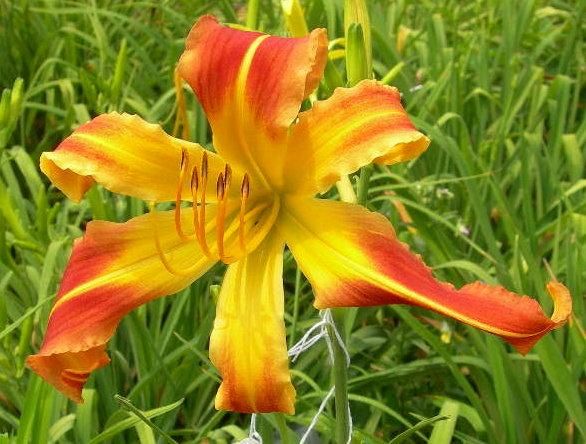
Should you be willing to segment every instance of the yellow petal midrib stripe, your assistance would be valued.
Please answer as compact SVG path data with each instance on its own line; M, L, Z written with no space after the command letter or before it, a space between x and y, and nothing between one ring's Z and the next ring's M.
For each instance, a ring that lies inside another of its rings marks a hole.
M148 262L153 260L160 261L159 257L155 252L152 256L145 257L132 263L120 270L112 271L95 278L76 287L58 299L51 310L51 314L63 303L85 292L118 279L122 275L133 271L140 267L149 266ZM216 260L208 259L201 251L199 245L195 239L186 243L177 237L177 244L165 250L165 254L172 254L184 247L190 247L189 243L193 242L193 256L197 257L198 252L201 256L202 264L204 267L206 262L210 262L210 267ZM260 242L259 236L264 236L264 231L268 232L264 225L272 225L277 216L279 206L277 201L276 210L274 205L271 209L267 220L263 220L262 225L258 228L259 232L253 234L252 243ZM246 216L246 221L254 217L259 212L264 212L265 206L261 204L248 212ZM215 233L216 227L216 222L215 218L210 218L206 225L206 231L207 235ZM239 225L231 223L228 227L225 232L227 238L236 234ZM226 215L226 219L235 220L238 213L239 208L234 208ZM217 254L217 245L213 242L211 249L213 255ZM141 217L152 217L150 215ZM194 277L198 274L194 272Z
M297 226L320 242L334 255L340 259L340 263L347 269L352 269L356 274L364 276L366 280L381 288L386 289L394 293L406 295L414 301L455 319L494 334L507 337L520 338L530 337L541 333L547 329L529 334L519 333L503 330L462 315L455 311L448 309L444 306L420 294L415 292L392 280L371 271L369 267L351 260L338 251L332 244L312 231L307 227L299 222L292 211L283 210Z
M73 137L83 140L85 140L93 144L104 147L112 151L112 157L125 156L139 163L147 164L151 164L154 162L150 162L145 159L138 150L136 151L125 149L122 144L112 143L95 134L83 133L76 133ZM181 150L183 143L178 142L178 138L169 142L169 145L173 145L173 147L177 149L177 157L179 160ZM187 141L183 141L186 149L195 152L197 147L203 149L198 145ZM165 155L171 155L171 151L165 151L161 146L161 158ZM155 145L160 145L158 141L152 140L151 142Z
M369 114L364 118L354 120L354 123L349 125L345 122L343 131L336 132L336 136L332 138L331 137L327 138L328 130L321 133L321 137L315 135L316 133L312 127L318 128L322 125L312 125L309 118L305 124L308 125L308 131L312 139L315 139L315 146L317 146L317 154L326 151L325 149L320 149L320 147L331 146L338 146L343 144L340 142L347 138L348 134L357 131L362 127L374 121L381 119L388 118L394 115L400 115L400 112L396 111L385 110L374 114ZM326 143L322 143L325 139Z
M160 259L156 253L151 256L144 257L134 262L130 263L125 267L102 274L76 287L58 299L55 303L51 311L50 316L60 306L66 302L91 290L105 285L115 283L126 275L140 268L149 266L153 262L160 262ZM183 244L179 244L165 251L166 253L171 254L188 245ZM210 267L213 261L202 255L200 259L203 268L206 262L210 262ZM188 277L178 277L178 279L184 279L188 280ZM194 278L200 272L194 272Z
M83 293L92 289L113 281L122 275L133 271L140 267L148 266L148 263L155 260L160 262L160 259L155 251L152 256L144 257L129 264L121 269L108 272L78 286L59 298L55 303L51 311L51 314L63 303L78 296ZM172 254L183 248L192 247L188 244L193 243L192 246L194 253L200 252L204 263L209 259L201 253L199 245L195 239L187 242L183 241L178 236L177 244L165 250L165 253ZM206 233L214 233L216 226L215 219L211 218L206 225ZM236 209L226 217L234 217ZM141 217L153 217L150 215L140 216ZM144 240L145 244L149 240L145 238ZM154 246L154 233L152 240ZM145 223L152 223L152 221L148 221Z
M246 99L246 89L247 81L253 58L258 48L263 41L269 37L269 35L261 35L255 39L246 52L242 60L236 79L236 84L234 90L234 100L236 112L234 118L239 120L234 126L236 130L235 132L239 142L239 146L243 147L243 154L248 161L248 165L254 170L253 174L262 181L262 185L267 189L271 189L270 184L263 172L254 159L246 136L243 129L248 125L247 119L244 117L249 115L251 111L247 106Z

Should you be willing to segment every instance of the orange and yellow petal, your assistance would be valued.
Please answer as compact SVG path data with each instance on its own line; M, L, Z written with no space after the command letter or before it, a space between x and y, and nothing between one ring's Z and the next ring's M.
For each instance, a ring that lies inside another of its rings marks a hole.
M568 291L562 284L552 283L547 287L555 303L554 315L549 319L543 312L537 301L527 296L520 296L501 287L476 282L457 289L434 278L430 269L397 238L391 225L382 215L370 212L360 206L339 202L301 198L291 198L286 201L284 210L278 226L301 268L311 282L316 298L316 307L367 306L389 304L406 304L427 308L503 338L522 353L527 353L542 336L565 322L571 313L571 299Z
M183 177L182 191L185 201L190 199L190 185L191 173L194 167L200 168L204 151L199 145L175 138L165 133L160 126L148 123L137 116L126 114L110 113L98 116L89 122L80 126L53 151L43 153L40 160L41 169L57 187L72 200L79 201L90 187L96 182L114 192L125 194L151 201L172 201L176 198L179 182L183 152L185 153L185 173ZM216 194L215 181L220 172L225 169L225 162L216 154L207 151L208 161L208 174L213 182L208 188L208 200L214 200ZM242 172L233 171L233 181L239 184L242 179ZM239 195L238 187L233 187L232 194Z
M105 351L107 342L113 334L121 318L133 309L153 299L174 293L184 288L211 267L217 259L210 259L202 254L198 244L194 239L182 240L176 233L173 213L153 213L135 218L123 224L100 221L90 222L84 237L76 241L50 316L42 347L37 354L29 357L26 362L36 372L72 400L82 402L81 391L91 372L107 364L109 359ZM185 270L184 274L178 275L170 273L163 264L157 249L153 229L156 223L160 246L168 261L176 270Z
M255 252L228 267L219 296L214 327L210 341L210 357L223 378L216 399L216 408L244 413L281 412L292 414L294 410L295 391L292 385L289 372L284 322L284 296L282 278L283 242L271 233Z
M234 163L239 162L242 167L268 185L280 182L282 157L287 130L298 114L302 101L316 88L322 75L327 57L327 37L324 29L314 30L310 35L300 38L287 38L270 36L256 32L233 29L220 24L212 16L204 16L194 25L186 41L186 48L179 61L179 73L191 85L206 113L212 128L215 147L222 156Z
M313 108L300 114L298 122L292 127L285 162L285 191L297 194L312 194L325 191L343 176L349 174L370 163L391 164L412 159L422 153L428 146L430 142L426 136L417 131L401 104L400 94L398 90L372 80L365 80L351 88L338 88L330 98L314 104Z

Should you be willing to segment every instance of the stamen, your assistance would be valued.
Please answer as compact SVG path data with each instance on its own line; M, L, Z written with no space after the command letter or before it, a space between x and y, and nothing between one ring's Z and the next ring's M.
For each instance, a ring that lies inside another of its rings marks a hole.
M233 237L238 229L240 248L242 254L246 253L246 244L245 231L247 225L260 216L258 215L267 209L264 205L256 207L247 213L246 205L250 194L250 182L249 175L245 173L240 187L241 199L238 224L231 224L226 228L226 216L232 176L232 170L230 165L226 164L223 172L218 175L216 186L217 205L216 210L216 231L217 253L213 257L207 243L206 232L206 195L208 179L208 155L204 151L201 162L201 170L194 166L191 171L190 183L191 196L193 201L192 210L192 221L196 239L205 255L212 260L216 258L227 264L235 261L241 255L233 256L227 256L225 250L225 239ZM199 264L195 264L185 269L176 269L167 257L162 245L156 215L155 203L151 203L149 206L152 217L154 240L158 257L166 270L170 273L177 276L190 276L197 271ZM174 219L177 232L183 239L194 239L184 234L182 227L181 211L182 191L190 162L188 150L183 149L181 153L179 182L176 197ZM263 234L265 230L261 228L252 235L252 242L256 245L257 238ZM200 202L197 201L201 192ZM177 248L179 244L172 247Z
M246 252L245 233L245 222L246 202L248 198L250 190L249 175L245 173L242 181L241 188L241 203L239 215L239 243L241 251L243 254Z
M199 265L197 263L190 267L186 269L182 270L175 269L170 263L167 258L162 248L160 240L156 218L156 213L155 204L154 202L149 205L149 209L150 215L152 222L155 244L158 256L167 271L172 274L178 276L192 276L194 272L198 269Z
M211 253L208 247L205 230L206 222L205 214L206 206L206 195L208 175L208 157L206 152L204 151L202 158L201 169L201 197L199 215L199 219L197 237L203 252L206 256L211 257Z
M226 217L228 201L228 193L232 178L232 170L229 164L225 164L224 171L218 175L216 185L217 206L216 211L216 232L217 258L226 263L234 262L235 258L226 256L225 249L225 239L238 230L238 235L240 250L243 255L246 251L246 227L249 215L246 214L247 208L247 202L250 192L250 182L249 175L245 173L240 187L241 199L238 224L226 228ZM208 154L204 150L201 160L201 170L194 166L191 171L190 188L193 203L192 208L192 221L196 239L200 246L202 251L208 258L212 259L212 254L207 242L206 229L206 195L208 182L209 166ZM181 153L179 182L176 195L174 219L177 233L184 240L190 240L183 230L181 213L182 193L190 161L189 154L186 149L182 149ZM161 247L158 233L156 233L155 239L157 246L157 251L166 269L173 274L182 275L183 271L173 269L163 252ZM227 233L227 229L231 234Z
M175 204L175 224L176 230L178 234L181 239L186 240L190 238L183 231L181 224L181 210L182 192L185 175L189 162L188 154L186 150L182 148L181 154L180 171L177 190Z

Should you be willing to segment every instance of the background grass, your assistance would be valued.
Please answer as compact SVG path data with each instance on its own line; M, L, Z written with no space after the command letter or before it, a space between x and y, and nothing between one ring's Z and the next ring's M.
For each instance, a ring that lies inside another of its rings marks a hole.
M568 326L545 337L529 356L521 357L498 339L423 311L398 307L360 308L345 326L352 360L349 383L356 442L400 442L578 443L586 441L584 309L586 210L584 84L584 47L585 1L384 1L369 1L375 75L400 88L407 108L418 126L434 140L429 150L415 162L372 171L366 205L389 216L402 238L433 267L437 276L459 285L474 279L500 283L513 290L535 296L548 311L553 307L544 289L549 277L545 262L574 295L575 314ZM214 296L224 271L218 266L186 291L140 308L124 319L109 346L112 364L94 375L84 393L86 404L75 406L24 367L24 358L38 349L54 295L72 243L91 218L123 221L146 210L143 202L94 188L80 205L67 200L37 171L40 152L52 149L79 124L100 113L116 109L136 113L171 130L175 111L172 73L188 30L199 14L212 12L226 21L245 23L247 7L244 1L126 1L0 0L0 258L0 443L197 442L228 442L246 437L249 417L215 411L212 403L219 379L207 356L207 344L214 316ZM296 416L261 415L259 426L265 442L297 442L296 432L307 426L332 383L326 348L320 343L291 366L298 397ZM317 320L310 288L288 254L285 260L286 319L290 345ZM342 0L303 0L309 28L326 26L331 40L344 35ZM260 0L257 21L263 31L286 34L279 1ZM208 144L211 137L202 111L189 95L189 120L194 140ZM317 426L319 442L328 442L333 435L333 405L329 405ZM317 95L327 98L333 85L323 83ZM399 216L400 203L409 211L411 222ZM342 57L333 64L344 79ZM438 414L451 419L436 422Z

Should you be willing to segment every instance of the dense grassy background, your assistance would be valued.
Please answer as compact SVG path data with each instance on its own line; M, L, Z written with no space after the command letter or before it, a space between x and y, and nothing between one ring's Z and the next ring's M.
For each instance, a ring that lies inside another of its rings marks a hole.
M548 336L525 358L494 337L419 310L390 307L357 310L355 321L345 324L352 361L349 384L356 442L385 442L427 418L448 414L450 420L423 422L405 442L574 443L586 440L586 420L582 405L585 391L584 290L586 271L586 212L584 78L584 1L370 1L375 76L399 87L416 124L434 140L429 150L415 162L390 168L377 168L370 179L367 206L387 214L404 240L434 267L436 275L459 285L474 279L500 283L513 290L533 295L550 311L552 305L543 288L550 278L544 261L574 295L575 316L568 326ZM39 153L52 149L79 124L100 113L115 109L136 113L171 130L175 112L172 73L189 27L200 14L211 12L230 22L246 22L245 1L124 1L0 0L0 87L4 90L0 107L0 443L96 442L166 442L170 437L181 442L227 442L245 436L249 417L214 411L212 402L219 380L207 357L207 343L214 316L213 296L224 272L219 266L181 294L151 303L126 317L109 346L112 364L91 378L84 405L73 405L24 367L24 358L38 349L51 304L72 243L91 218L123 221L146 210L143 202L94 189L80 205L68 201L38 173ZM297 442L293 432L308 424L331 384L331 369L322 343L303 355L292 368L298 395L296 416L263 415L258 422L265 441ZM292 344L317 320L311 290L287 255L285 273L288 340ZM343 36L343 0L308 0L303 2L309 27L327 26L330 39ZM279 1L261 0L257 26L268 32L286 34ZM204 115L189 95L189 116L194 141L207 144L211 139ZM332 404L317 424L322 443L333 437ZM122 395L153 422L137 419L114 394ZM411 224L396 211L402 203L412 218ZM344 79L344 57L333 62ZM331 85L321 84L319 97L328 97Z

